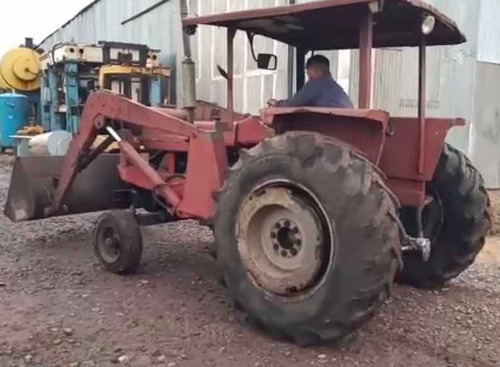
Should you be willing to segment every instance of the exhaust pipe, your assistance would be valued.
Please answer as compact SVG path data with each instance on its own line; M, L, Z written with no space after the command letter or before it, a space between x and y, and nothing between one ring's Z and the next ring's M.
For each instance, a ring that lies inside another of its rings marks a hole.
M184 59L182 63L182 73L181 92L182 100L181 102L182 108L186 110L188 115L188 121L194 122L195 116L194 117L197 102L196 93L196 67L195 63L192 59L191 45L190 40L191 33L187 29L183 29ZM188 10L187 0L181 0L181 18L184 19L189 15Z

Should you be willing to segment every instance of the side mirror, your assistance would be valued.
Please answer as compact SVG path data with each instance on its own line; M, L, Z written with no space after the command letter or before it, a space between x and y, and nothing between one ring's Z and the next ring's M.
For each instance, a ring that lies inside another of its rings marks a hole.
M229 77L226 71L219 65L217 65L217 68L219 73L224 79L228 80L229 78Z
M257 58L257 64L259 69L268 70L269 70L273 71L277 69L278 63L278 59L276 55L272 54L259 54Z

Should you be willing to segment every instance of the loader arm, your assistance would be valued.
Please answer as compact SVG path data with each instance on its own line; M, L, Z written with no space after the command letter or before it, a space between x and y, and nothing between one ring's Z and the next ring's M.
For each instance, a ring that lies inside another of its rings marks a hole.
M81 119L79 131L72 141L64 161L61 173L53 199L53 204L45 216L52 216L60 213L65 198L77 174L94 160L103 149L98 146L94 151L90 149L97 137L99 130L104 128L106 124L115 122L124 123L143 129L167 134L187 141L195 133L196 129L192 124L157 110L150 108L108 91L100 91L91 95L87 102ZM121 150L135 167L147 174L149 179L155 182L156 186L163 182L158 173L151 169L145 172L144 160L129 142L122 140L120 144ZM160 195L167 199L169 204L178 205L178 201L168 187L164 186ZM106 140L103 145L109 144L109 140Z

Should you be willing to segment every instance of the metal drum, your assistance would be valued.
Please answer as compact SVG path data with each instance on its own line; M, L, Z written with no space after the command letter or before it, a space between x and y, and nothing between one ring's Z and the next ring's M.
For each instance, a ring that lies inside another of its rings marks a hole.
M14 148L14 142L10 137L17 134L15 133L28 123L29 115L29 99L23 95L12 93L0 94L0 146L3 151L6 148Z

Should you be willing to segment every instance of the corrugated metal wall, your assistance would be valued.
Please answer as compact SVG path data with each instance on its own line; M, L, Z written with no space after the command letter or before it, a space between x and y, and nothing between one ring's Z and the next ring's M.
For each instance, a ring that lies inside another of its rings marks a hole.
M235 41L235 108L239 111L257 113L270 97L285 98L287 94L287 61L288 49L286 45L256 36L254 41L256 53L263 52L270 52L276 54L279 60L277 72L258 70L256 64L251 55L247 38L243 32L238 32ZM197 69L197 86L198 98L217 103L221 105L226 105L226 83L217 70L217 64L225 69L227 64L226 39L226 29L220 28L201 26L192 41L195 59L198 60ZM288 4L288 0L190 0L190 14L202 15L247 9L276 6Z
M478 49L478 60L482 62L486 62L500 64L500 0L481 0L481 20L479 28Z
M121 42L141 43L146 44L153 48L162 49L161 62L166 65L176 65L178 61L177 55L183 53L179 32L173 31L181 29L181 23L179 3L177 0L170 0L154 10L124 25L121 23L158 2L158 0L102 0L95 3L86 11L80 14L64 27L58 30L44 41L39 47L49 51L56 43L66 42L96 43L101 40ZM175 90L175 83L173 83L172 89Z
M428 117L461 117L466 119L467 126L452 129L447 139L449 143L467 153L482 173L489 188L500 188L500 140L497 132L500 112L500 100L494 90L499 85L500 65L487 66L477 60L483 59L492 62L500 62L500 0L433 0L429 2L456 21L460 29L466 34L468 42L461 45L446 47L431 47L428 51L427 98L426 104ZM375 58L374 97L374 107L389 111L394 116L417 116L418 74L418 51L414 49L387 49L377 51ZM357 92L357 58L354 52L351 82L351 92L354 97Z
M178 36L172 29L180 29L180 17L178 1L172 0L167 2L155 10L124 25L121 23L154 4L159 0L101 0L92 5L87 11L81 14L64 27L57 31L42 43L41 47L48 50L58 43L74 41L85 43L95 43L101 40L141 43L146 43L154 48L160 48L164 51L162 55L164 62L171 62L171 57L176 54L178 43Z
M453 129L449 136L449 142L468 154L482 171L489 187L500 187L500 153L492 147L498 142L496 133L500 104L496 97L497 93L485 94L484 82L490 88L497 75L498 64L488 67L478 64L477 60L498 63L500 59L500 35L498 19L500 19L500 0L431 0L432 4L456 21L461 29L465 32L469 41L460 46L429 48L428 73L427 111L429 116L442 117L464 117L468 122L466 127ZM180 27L179 0L171 0L149 13L125 25L120 24L125 20L154 4L158 0L101 0L46 40L42 45L46 50L59 42L77 41L90 43L105 40L143 43L162 50L162 60L165 64L178 66L182 55ZM287 95L287 47L277 42L256 40L256 49L261 52L272 51L279 55L278 71L270 72L257 70L248 49L248 43L243 34L238 34L236 42L236 86L235 105L238 110L255 113L263 106L266 100L272 96L282 98ZM374 107L387 110L393 115L415 116L417 112L417 51L413 49L386 49L375 52ZM193 51L198 62L197 81L199 98L225 105L226 101L225 81L217 73L217 65L226 66L225 30L201 26L198 33L193 39ZM190 0L191 13L206 14L286 4L288 0ZM332 63L332 73L347 86L354 102L357 102L357 51L340 53L334 52L327 53ZM298 0L298 4L315 0Z
M500 76L500 65L489 63L478 62L476 70L476 91L474 97L474 133L471 137L472 156L476 165L480 170L485 178L488 187L495 188L500 188L500 100L499 96Z
M466 128L455 129L450 133L449 141L465 152L470 152L470 138L473 113L473 98L477 42L477 25L479 21L479 0L468 0L464 1L450 0L435 0L430 2L439 9L454 19L466 34L469 41L462 45L447 47L430 47L428 51L427 99L426 103L428 117L463 117L469 122ZM418 49L390 49L377 51L375 60L374 107L386 110L396 116L416 116L417 112L418 80Z
M500 188L500 99L498 95L500 83L500 0L481 0L478 42L478 61L476 65L474 99L473 131L470 143L470 153L475 163L483 174L488 187L495 188Z
M152 11L124 25L120 23L154 4L159 0L101 0L46 40L40 47L48 50L60 42L75 41L85 43L95 43L100 40L143 43L162 50L161 61L166 65L179 65L182 53L179 0L171 0ZM244 34L239 33L235 43L235 71L235 107L241 111L257 112L270 97L285 98L287 93L287 46L257 37L255 41L256 50L262 52L275 52L280 58L277 72L262 71L257 69L249 51L248 42ZM224 79L217 72L217 64L226 67L226 30L201 26L192 41L194 58L198 61L197 76L198 98L225 105L226 101L226 87ZM288 4L288 0L189 0L190 13L201 15L246 9Z

